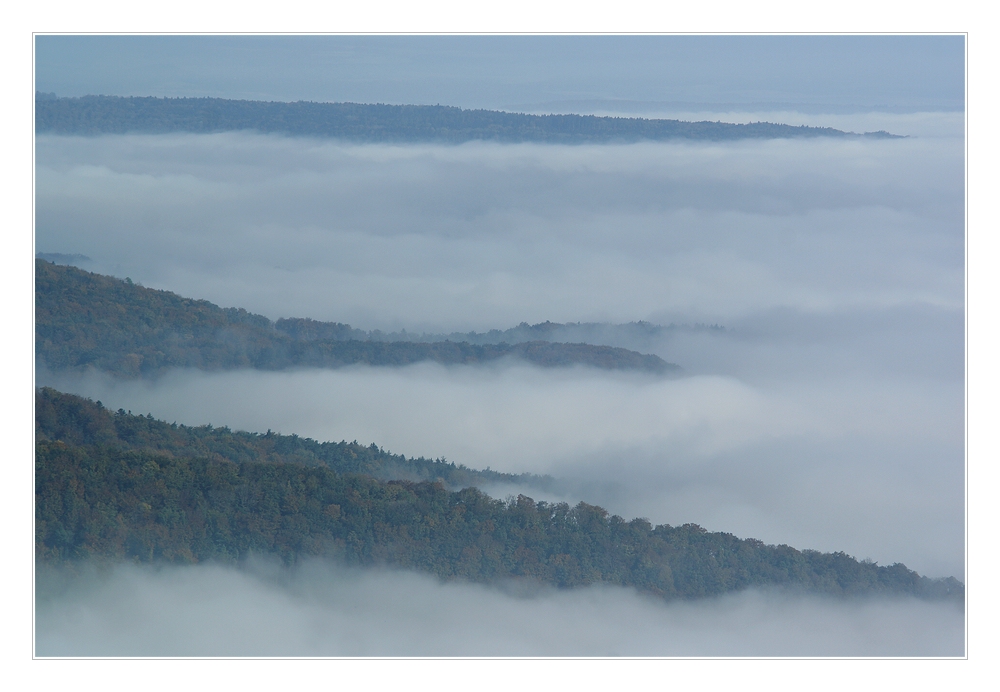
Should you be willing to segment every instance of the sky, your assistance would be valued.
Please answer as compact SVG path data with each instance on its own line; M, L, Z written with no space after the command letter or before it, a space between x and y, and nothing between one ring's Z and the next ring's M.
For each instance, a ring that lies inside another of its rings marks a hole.
M525 109L595 106L632 108L671 104L745 104L797 106L811 110L916 112L964 110L964 36L693 36L37 36L36 41L36 89L64 96L99 94L154 96L199 96L282 101L309 100L453 105L466 108Z
M550 473L563 481L558 499L589 501L629 518L642 515L657 523L694 523L746 537L906 564L926 575L964 577L964 185L963 40L959 37L601 37L576 38L364 37L308 38L38 37L36 45L36 88L64 95L99 93L431 103L477 107L784 121L909 135L901 140L793 140L581 146L468 144L385 146L246 134L77 137L39 136L36 141L36 250L88 256L84 268L267 315L343 321L364 329L483 330L547 320L721 324L725 331L679 331L643 348L685 368L678 380L576 369L551 371L507 363L481 368L427 366L263 373L173 372L153 383L37 371L37 381L171 421L372 442L408 456L440 456L475 467ZM867 610L751 595L713 607L726 624L703 638L708 654L726 626L753 630L738 614L758 607L770 624L832 616L884 643ZM167 600L184 598L182 587L139 569L62 592L63 604L93 610L119 580L147 586ZM628 607L635 594L593 592L594 611L569 596L538 595L562 615ZM890 620L932 638L943 622L920 605L896 603ZM210 579L291 599L250 575L220 568L177 579ZM79 644L116 620L48 619L54 631L75 632ZM419 583L461 612L473 613L465 587ZM513 646L480 633L466 636L489 647ZM664 652L678 632L658 629ZM597 637L579 645L588 653L603 645Z

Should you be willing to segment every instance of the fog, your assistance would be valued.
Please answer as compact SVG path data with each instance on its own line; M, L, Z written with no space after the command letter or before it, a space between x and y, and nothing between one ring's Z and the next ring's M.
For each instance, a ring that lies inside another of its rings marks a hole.
M169 421L372 443L408 456L442 457L477 468L553 474L556 489L494 487L488 493L601 504L614 513L669 524L698 523L711 530L908 566L928 576L964 576L964 146L961 114L846 113L818 125L914 134L905 140L795 140L583 146L513 145L370 145L247 134L36 138L36 250L86 256L85 268L277 318L296 316L347 322L358 328L441 332L498 329L544 320L721 324L725 330L674 330L659 338L624 344L683 366L682 378L581 368L542 369L507 361L480 367L419 366L283 372L170 372L152 381L115 381L103 375L37 372L37 382ZM961 613L917 601L847 602L753 592L698 604L660 604L624 590L597 589L527 596L392 572L368 576L316 564L290 576L217 567L152 570L123 567L39 603L39 652L344 654L921 655L962 653Z
M487 330L528 322L667 320L723 323L767 309L784 308L821 314L836 310L883 309L913 302L962 312L964 297L962 138L919 138L881 141L795 140L583 146L465 144L458 146L364 146L325 141L231 133L207 136L183 135L76 138L44 136L37 139L37 250L92 257L92 268L228 306L237 305L273 318L295 316L341 321L366 329Z
M964 654L963 610L953 603L931 603L910 599L835 599L753 591L695 602L667 602L623 588L593 587L564 591L513 583L493 587L460 583L442 583L426 575L397 571L346 569L314 560L291 570L260 562L243 569L213 565L156 568L121 565L75 576L41 573L36 608L36 654L42 656L960 656Z

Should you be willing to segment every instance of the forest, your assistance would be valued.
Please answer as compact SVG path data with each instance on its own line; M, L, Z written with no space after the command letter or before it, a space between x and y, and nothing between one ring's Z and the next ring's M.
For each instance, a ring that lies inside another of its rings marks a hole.
M858 135L826 127L794 126L762 122L741 124L583 115L534 115L487 110L470 110L449 106L298 102L289 103L207 98L177 98L98 96L58 98L51 94L35 94L35 132L84 135L138 133L252 131L314 137L330 137L362 142L404 142L433 141L455 143L476 140L503 142L592 143L651 141L677 139L706 140L766 139L798 137L898 137L882 131Z
M619 324L590 322L556 323L549 321L533 324L525 322L504 330L492 329L485 332L453 332L446 334L399 331L361 330L342 323L325 322L304 318L282 318L275 321L275 328L297 339L307 340L324 339L349 340L434 342L451 341L482 345L503 343L514 344L535 341L570 343L583 343L614 346L626 343L646 342L650 344L681 330L689 332L725 332L726 328L717 324L673 324L663 325L642 321Z
M841 553L821 553L708 531L694 524L652 526L645 518L626 520L595 505L539 502L525 495L496 500L472 486L450 490L442 480L383 480L367 472L382 461L373 444L367 460L358 461L364 446L315 442L298 438L178 426L121 411L110 413L101 404L47 389L36 391L35 550L40 563L70 565L80 560L185 563L214 562L235 563L254 554L273 555L290 565L308 556L322 556L352 565L389 566L421 570L443 578L489 583L513 578L565 588L598 583L627 586L669 599L702 597L754 587L772 587L841 596L891 594L963 601L965 587L954 578L928 579L900 564L882 566Z
M35 272L35 350L37 362L53 370L94 368L127 378L152 377L174 366L217 370L243 368L278 370L293 367L338 367L354 364L398 366L424 361L452 364L482 363L512 357L545 367L584 365L606 369L631 369L663 374L679 371L680 367L655 356L610 346L536 340L516 343L476 344L450 341L430 342L359 340L350 325L312 322L318 329L294 329L301 321L277 321L236 308L222 308L207 301L184 298L171 292L145 288L128 279L122 280L36 259Z
M131 450L145 450L176 457L198 458L239 463L296 463L308 466L323 466L339 473L363 474L383 480L437 481L452 489L501 483L533 486L543 490L553 488L553 478L531 474L510 474L489 470L476 470L440 459L413 458L386 452L373 443L367 446L352 442L318 442L310 438L274 433L251 433L208 424L194 427L156 420L149 414L144 416L123 410L113 412L96 402L43 386L36 393L35 419L36 437L79 446L113 446Z

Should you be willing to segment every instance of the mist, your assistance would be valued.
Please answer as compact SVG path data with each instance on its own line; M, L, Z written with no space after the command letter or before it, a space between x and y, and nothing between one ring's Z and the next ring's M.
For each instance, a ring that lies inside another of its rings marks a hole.
M602 505L612 513L675 525L693 522L713 531L905 565L927 576L965 576L964 376L964 137L960 113L851 113L812 124L915 135L905 140L794 140L582 146L468 144L387 146L248 134L36 138L36 250L87 256L84 268L266 315L340 321L362 329L447 332L509 328L523 321L718 324L725 330L676 329L660 338L617 343L682 365L681 378L583 368L542 369L508 361L483 366L220 372L174 371L150 381L118 381L97 373L36 372L38 383L166 420L375 444L408 456L441 457L476 468L553 474L553 488L493 487L487 493ZM626 590L601 588L526 594L389 572L359 573L318 563L287 574L209 566L154 569L123 567L81 579L38 602L38 653L374 655L961 655L963 614L943 605L909 601L837 601L756 591L698 603L660 603Z
M454 582L444 584L429 576L399 571L347 569L327 562L311 561L291 569L260 561L240 569L215 565L158 568L120 565L75 575L41 573L36 610L36 656L960 656L964 654L964 619L961 607L951 603L931 603L910 599L838 599L753 591L694 602L667 602L623 588L592 587L563 591L510 582L493 587Z
M768 309L782 308L817 313L858 309L879 310L913 302L961 312L964 308L963 153L962 138L891 140L803 140L579 146L469 144L386 146L231 133L216 135L127 136L84 138L44 136L37 139L37 250L85 255L93 259L92 269L276 318L298 316L347 322L356 327L440 331L504 328L526 321L695 321L724 323Z

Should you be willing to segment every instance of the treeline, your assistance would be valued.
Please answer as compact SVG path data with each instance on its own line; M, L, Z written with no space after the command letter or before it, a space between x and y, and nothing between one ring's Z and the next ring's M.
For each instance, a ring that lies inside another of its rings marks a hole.
M333 471L329 466L290 462L180 456L118 442L122 436L106 438L83 418L78 431L64 419L58 441L41 434L36 442L36 557L49 564L80 560L194 563L208 560L234 562L253 554L276 555L289 564L307 556L322 556L357 565L386 565L423 570L442 577L487 582L516 577L566 588L601 583L633 587L668 598L694 598L754 587L785 587L835 595L894 594L962 600L965 587L955 579L930 580L899 564L884 567L840 553L822 553L709 532L696 525L654 526L644 519L625 520L593 505L537 502L523 495L507 501L494 500L473 487L451 492L440 482L383 481L366 475Z
M339 473L363 474L384 480L435 481L454 489L503 483L549 489L553 483L552 477L532 474L511 474L488 470L476 470L441 459L414 458L386 452L373 443L367 446L352 442L322 442L294 435L237 431L211 425L189 426L156 420L149 414L143 416L125 410L109 411L102 403L43 387L36 391L35 410L35 440L59 441L72 446L110 446L130 450L144 450L179 458L201 458L238 463L297 463L309 466L322 466Z
M190 367L211 370L246 368L277 370L296 366L337 367L353 364L400 366L428 360L446 364L475 364L511 357L548 367L582 364L605 369L635 369L663 373L680 369L654 355L642 354L622 348L584 344L567 344L538 341L513 344L470 344L466 342L387 342L323 337L314 339L279 330L268 318L236 308L222 308L207 301L188 299L167 291L153 290L122 280L36 259L35 284L36 359L51 369L97 368L124 377L153 376L170 367ZM340 325L350 334L350 325Z
M583 343L614 346L639 342L653 343L678 331L697 332L725 332L725 327L715 324L677 324L661 325L643 321L621 324L599 323L555 323L548 321L531 325L526 322L504 330L492 329L485 332L420 333L403 330L396 332L383 332L379 330L364 331L343 323L323 322L305 318L283 318L275 321L275 328L297 339L308 340L318 339L433 342L451 341L485 345L504 343L513 344L534 341L543 341L567 343Z
M763 123L740 124L582 115L536 115L441 106L298 102L291 103L203 98L172 98L101 96L61 98L35 94L36 132L91 135L102 134L190 132L203 133L246 130L302 136L331 137L364 142L398 142L437 141L454 143L470 141L577 143L683 139L707 140L762 139L798 137L843 137L860 136L830 128ZM895 137L885 132L865 133L869 137Z

